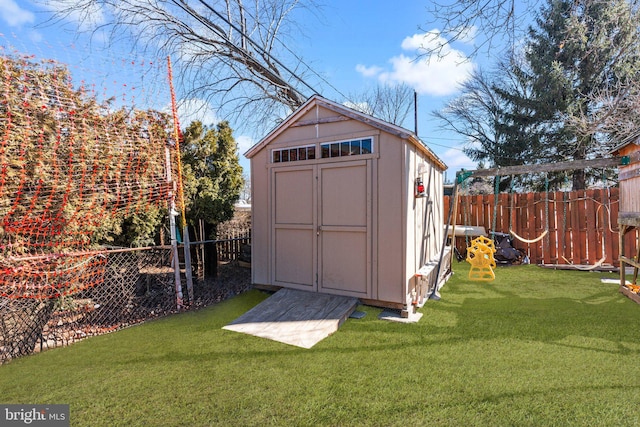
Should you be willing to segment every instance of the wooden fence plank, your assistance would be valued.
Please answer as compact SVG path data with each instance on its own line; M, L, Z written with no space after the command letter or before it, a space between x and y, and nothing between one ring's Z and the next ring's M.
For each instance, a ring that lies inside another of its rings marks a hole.
M611 189L604 189L601 191L600 204L601 202L600 208L602 212L602 223L597 226L603 230L602 236L604 243L604 253L607 257L607 263L610 259L617 262L618 258L617 254L619 241L618 235L616 232L618 228L617 223L612 222L611 207L611 203L612 199L611 194Z
M572 262L571 231L571 198L569 193L563 193L563 203L562 207L563 211L563 227L561 232L563 233L563 244L561 260L567 264Z
M242 236L223 239L218 239L215 244L216 244L216 250L218 255L218 259L222 261L233 261L238 259L241 254L243 246L251 243L251 238L250 234Z
M558 225L557 218L556 201L558 196L558 192L550 192L548 195L549 199L548 210L548 220L549 232L548 236L549 242L548 241L549 247L549 263L553 264L558 262L558 246L559 242L558 235Z
M602 189L591 189L587 191L587 198L588 198L586 214L586 226L588 246L588 260L595 259L599 260L602 258L604 237L604 231L601 227L603 224L603 220L606 214L602 208L601 203Z
M527 218L526 227L526 233L524 236L528 239L536 239L537 235L535 223L535 210L536 206L535 201L535 193L527 193L526 198L527 202L526 207L526 214ZM531 254L531 259L538 263L539 261L539 255L537 246L536 242L529 245Z
M500 210L498 214L499 222L497 227L497 231L508 233L509 228L510 212L510 193L501 193L499 196L500 201L499 202Z
M619 246L619 235L618 216L620 204L619 203L619 188L612 188L609 192L609 203L608 205L610 209L610 225L617 233L611 237L612 245L611 251L615 260L618 260L620 255ZM625 248L630 247L625 242ZM635 248L635 245L631 246Z
M577 196L575 192L571 192L571 197L569 203L569 213L568 218L569 222L570 236L569 242L571 242L571 252L570 263L575 264L580 264L580 256L578 248L579 242L579 222L578 205Z
M547 220L545 211L546 195L545 193L534 193L534 219L535 227L534 238L537 239L542 236L546 228L546 224ZM545 236L535 243L538 261L540 263L545 263L545 257L548 257L546 247L548 247L548 238Z
M604 245L605 263L618 265L618 245L617 222L619 193L617 188L574 192L526 193L499 193L496 207L493 194L485 195L459 195L456 224L481 226L490 232L494 223L495 210L495 231L508 233L510 227L517 234L527 239L534 239L548 229L548 235L539 241L531 244L515 241L514 246L526 250L531 263L584 264L594 264L602 258ZM634 256L637 242L632 232L625 236L625 244L629 249L629 256ZM465 237L458 237L457 248L463 251L467 243ZM450 201L446 195L444 205L448 210Z
M546 192L548 193L541 193L540 208L539 206L540 216L540 224L539 233L541 234L547 232L541 242L541 249L543 253L543 263L551 263L551 244L550 246L551 238L549 232L551 220L550 215L551 215L550 208L550 198L552 193Z
M576 200L577 210L577 221L575 227L578 234L577 250L578 254L578 264L588 264L589 259L588 257L587 248L588 244L586 228L586 203L587 201L586 190L578 192Z
M528 233L526 230L527 218L527 199L525 194L519 193L516 199L516 205L517 209L516 216L516 221L514 225L514 229L516 230L516 234L520 236L526 237ZM519 242L520 247L524 249L528 256L531 257L529 245L523 242Z

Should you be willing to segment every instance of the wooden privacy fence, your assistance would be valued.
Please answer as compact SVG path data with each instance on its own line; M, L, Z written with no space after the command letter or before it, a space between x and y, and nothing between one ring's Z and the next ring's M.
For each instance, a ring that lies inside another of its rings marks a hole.
M241 256L243 247L251 244L251 235L250 234L239 235L234 237L223 239L218 239L216 242L216 249L218 260L225 261L238 260Z
M619 188L593 189L567 192L517 193L501 193L497 195L492 194L478 195L459 195L455 225L482 226L489 232L495 228L496 232L509 233L511 229L515 234L529 240L536 239L547 231L543 238L533 243L527 243L514 239L514 246L526 251L532 264L562 264L591 265L599 263L619 266L619 237L617 220L619 208ZM635 237L630 232L625 238L625 248L629 249L627 256L634 257L637 243ZM467 245L467 237L456 237L456 246L462 254ZM445 196L445 211L448 215L451 200L451 196Z

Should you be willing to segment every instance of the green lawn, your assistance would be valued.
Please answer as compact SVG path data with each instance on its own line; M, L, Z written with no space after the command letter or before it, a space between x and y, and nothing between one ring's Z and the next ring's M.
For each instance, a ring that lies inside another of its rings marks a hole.
M14 361L0 367L0 403L69 403L72 426L250 426L278 425L289 426L395 426L433 425L438 426L623 426L640 424L640 306L619 293L617 284L601 284L600 277L617 278L614 274L547 270L532 266L499 268L493 283L467 281L468 264L454 263L455 275L442 290L442 301L428 303L420 310L425 314L418 324L399 324L378 320L378 308L359 307L368 314L361 320L349 319L337 333L308 350L220 329L267 296L255 290L201 311L181 314Z

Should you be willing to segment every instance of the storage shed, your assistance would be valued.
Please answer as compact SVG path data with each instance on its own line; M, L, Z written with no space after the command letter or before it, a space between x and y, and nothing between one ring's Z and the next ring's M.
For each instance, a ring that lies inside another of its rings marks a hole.
M252 282L257 286L282 287L356 297L366 304L409 310L412 304L421 303L438 282L436 274L440 260L444 244L443 174L447 166L410 131L359 112L319 96L315 95L244 154L251 161L252 217Z
M637 286L638 272L640 265L640 138L640 131L637 131L615 148L612 153L623 158L623 163L619 168L620 204L618 216L619 235L620 291L640 304L640 297ZM635 231L636 236L635 240L636 248L625 248L625 234ZM630 287L626 285L626 266L633 267L633 274Z

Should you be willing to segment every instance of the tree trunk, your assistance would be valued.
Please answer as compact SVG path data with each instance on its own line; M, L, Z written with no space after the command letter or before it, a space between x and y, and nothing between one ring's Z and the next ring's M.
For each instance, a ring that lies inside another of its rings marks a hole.
M41 338L43 330L50 318L53 311L53 300L47 300L41 301L35 300L18 300L14 301L6 301L2 306L0 312L0 323L2 335L0 338L0 348L5 348L0 355L0 361L8 360L33 353L38 340Z
M573 171L572 180L572 191L582 190L586 189L586 174L585 169L577 169ZM586 159L587 155L587 148L591 140L591 136L583 136L578 138L578 142L579 146L577 150L575 155L574 160L582 160Z
M580 190L584 190L586 187L586 175L584 169L579 169L581 170L576 170L573 172L572 183L572 190L575 191Z
M204 257L205 271L206 276L211 277L217 277L218 273L218 264L217 245L214 243L205 245ZM210 224L205 223L205 232L208 239L216 239L216 227Z

